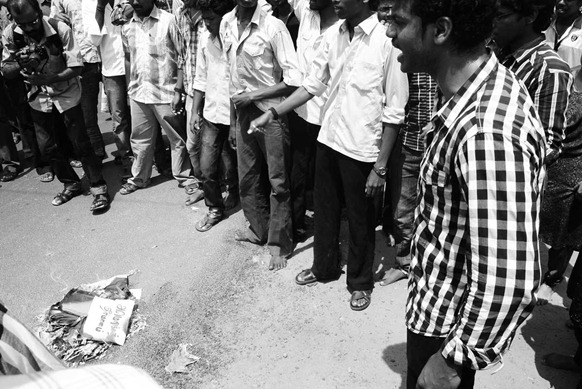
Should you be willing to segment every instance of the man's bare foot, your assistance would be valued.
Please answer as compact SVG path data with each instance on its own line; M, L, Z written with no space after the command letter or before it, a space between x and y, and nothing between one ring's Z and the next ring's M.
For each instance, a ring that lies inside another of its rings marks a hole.
M566 355L555 353L550 353L543 357L542 363L547 366L558 369L567 370L577 371L581 368L575 363L574 357Z
M537 305L546 305L550 300L554 292L551 287L544 283L537 292Z
M407 274L403 271L399 269L395 268L392 268L387 271L386 272L384 278L380 281L380 285L382 286L386 286L401 280L407 278Z
M271 258L269 266L269 270L272 270L277 271L282 269L286 267L287 263L287 259L285 257L279 256L271 256Z

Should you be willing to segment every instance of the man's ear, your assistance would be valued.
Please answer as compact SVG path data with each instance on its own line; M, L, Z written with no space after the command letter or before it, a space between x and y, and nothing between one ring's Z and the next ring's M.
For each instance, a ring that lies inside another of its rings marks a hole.
M539 10L538 9L534 9L531 14L525 17L526 23L527 24L533 24L537 18L539 14Z
M441 45L445 44L450 37L452 33L453 25L452 20L448 17L439 17L434 23L433 38L435 45Z

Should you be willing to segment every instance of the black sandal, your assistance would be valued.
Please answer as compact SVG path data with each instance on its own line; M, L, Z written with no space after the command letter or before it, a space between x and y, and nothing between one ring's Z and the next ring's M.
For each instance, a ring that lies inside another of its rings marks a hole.
M110 203L110 198L108 194L104 193L105 194L96 194L90 208L90 211L93 212L101 210L103 210L109 207Z
M318 281L317 277L314 275L311 269L306 269L302 271L295 277L295 282L299 285L306 285L314 283Z
M223 214L219 211L209 211L204 217L204 218L197 223L195 227L197 231L201 232L205 232L211 229L215 225L219 223L223 218Z
M70 190L72 189L65 188L62 192L58 193L54 198L52 202L52 205L57 206L59 206L69 201L74 197L78 196L82 193L82 189L76 189Z
M352 294L350 301L350 306L352 310L356 311L360 311L364 310L370 305L371 301L371 295L372 291L370 290L367 290L363 291L354 291ZM358 300L364 300L364 304L360 306L354 305L355 301L357 301Z

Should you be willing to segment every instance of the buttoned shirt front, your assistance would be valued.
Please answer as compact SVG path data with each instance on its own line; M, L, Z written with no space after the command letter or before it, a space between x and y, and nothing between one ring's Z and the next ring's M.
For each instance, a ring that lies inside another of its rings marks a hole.
M183 72L183 81L184 89L188 95L193 96L194 92L194 86L193 86L196 68L197 51L199 46L199 41L201 33L205 30L201 12L198 10L190 9L182 5L176 13L178 27L184 40L182 47L182 51L181 55L182 61L180 65Z
M346 22L336 23L325 32L320 46L303 86L311 94L320 96L327 90L329 97L324 106L322 124L317 141L353 159L364 162L375 162L378 156L382 139L383 123L399 125L403 123L406 103L408 98L408 85L407 76L401 72L397 57L399 51L393 47L390 39L386 37L386 29L379 21L375 13L355 27L353 37L350 42L348 28Z
M142 19L135 14L129 22L123 26L122 35L124 50L130 54L130 79L128 89L128 96L136 101L147 104L171 104L177 80L178 64L180 60L179 55L183 41L175 19L173 15L154 6L150 14Z
M555 20L545 32L546 40L552 49L556 51L561 58L569 65L572 74L575 76L581 66L582 48L582 16L579 16L573 23L561 36L558 36L555 25Z
M310 9L309 4L309 0L291 0L290 2L296 15L300 22L297 41L297 52L299 68L305 78L313 61L323 38L321 31L321 20L319 12ZM305 104L295 109L296 113L303 119L312 124L321 125L321 113L325 102L327 98L327 94L325 93L321 96L315 96Z
M544 175L545 136L533 103L522 83L491 55L453 96L439 108L432 121L433 129L427 132L427 147L421 164L414 232L412 240L406 319L408 330L423 336L445 338L440 351L444 358L458 365L477 370L499 361L502 353L508 349L518 327L531 312L535 304L535 293L540 279L540 258L538 233L540 204Z
M51 17L56 17L59 15L64 15L73 31L74 37L80 48L84 63L96 63L101 62L101 59L97 43L91 39L91 32L96 28L98 29L95 17L97 4L97 0L52 0L51 7Z
M16 47L14 40L14 34L23 35L26 45L34 42L47 47L48 59L41 63L39 73L46 75L53 75L63 72L66 68L83 67L83 62L79 48L73 36L72 30L64 22L56 22L56 31L48 21L48 17L43 17L43 23L44 35L40 42L36 42L25 34L18 26L14 27L10 26L4 30L2 39L5 49L2 54L2 66L11 62L16 62L15 54L20 48ZM40 92L29 104L35 110L43 112L52 112L54 106L61 113L80 104L81 92L79 76L68 80L40 86ZM61 45L53 43L53 39L59 39L62 45L62 50L57 46Z
M257 6L250 22L246 27L239 38L238 34L237 17L238 7L224 16L220 28L221 41L228 55L231 71L230 95L259 90L276 85L282 80L288 86L300 86L302 76L298 69L296 52L290 36L283 22L268 14ZM255 103L258 108L265 111L281 102L284 98L279 97L261 100Z
M557 55L551 48L541 36L503 59L502 63L516 75L525 85L535 105L545 132L548 157L551 153L553 161L560 154L565 136L565 129L566 111L570 90L573 80L568 64Z
M196 77L193 84L194 89L205 93L205 97L203 115L205 119L213 123L228 125L230 124L230 97L229 93L230 75L230 70L226 53L223 50L219 37L212 37L207 30L201 36L196 68Z

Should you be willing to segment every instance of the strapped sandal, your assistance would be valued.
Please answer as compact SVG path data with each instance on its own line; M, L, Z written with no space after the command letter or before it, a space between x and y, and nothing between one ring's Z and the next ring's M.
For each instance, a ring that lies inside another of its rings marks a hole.
M199 191L201 191L200 185L197 183L193 183L195 184L191 184L184 186L183 186L187 195L192 195Z
M3 174L1 178L0 176L0 181L3 182L7 182L12 181L17 178L17 177L19 173L18 171L14 171L5 169Z
M371 299L371 295L372 291L370 290L366 290L364 291L354 291L352 294L350 301L350 308L355 311L360 311L364 310L370 305ZM364 300L364 305L359 306L353 304L358 300Z
M54 174L51 172L47 172L39 176L40 181L45 183L52 182L54 179Z
M108 208L110 204L110 198L108 194L107 193L104 193L100 194L96 194L90 208L90 212L94 212Z
M57 206L59 206L71 200L72 198L82 194L82 189L71 189L65 188L62 192L58 193L54 198L52 202L52 205Z
M213 210L208 212L203 219L198 222L195 227L197 231L201 232L205 232L211 229L215 225L219 223L223 218L222 212Z
M295 282L299 285L306 285L317 282L318 281L316 277L313 273L311 269L306 269L302 271L295 277Z
M123 195L127 195L132 193L141 188L129 182L125 182L127 183L123 184L119 192L119 193Z

